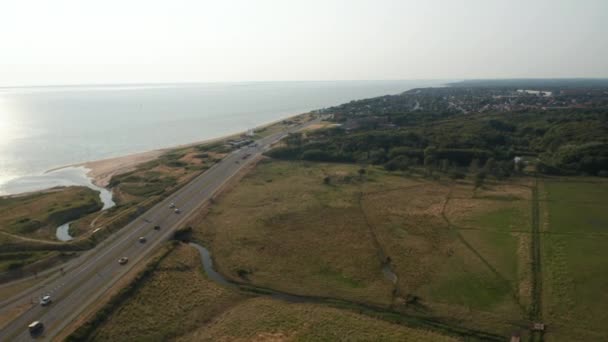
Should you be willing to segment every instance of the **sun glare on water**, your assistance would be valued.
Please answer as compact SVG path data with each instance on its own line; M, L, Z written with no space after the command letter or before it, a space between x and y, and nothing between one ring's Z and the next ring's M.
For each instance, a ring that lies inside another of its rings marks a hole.
M12 112L9 107L7 102L0 94L0 146L10 142L15 136L14 125L14 118Z

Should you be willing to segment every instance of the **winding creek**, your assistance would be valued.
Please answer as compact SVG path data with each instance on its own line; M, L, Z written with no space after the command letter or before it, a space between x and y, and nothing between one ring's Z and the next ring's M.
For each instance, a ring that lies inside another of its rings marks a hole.
M476 340L493 341L504 341L504 336L492 333L474 329L469 329L461 326L448 324L440 319L424 315L414 315L396 311L391 307L382 307L358 302L354 302L343 299L326 297L299 295L290 294L267 288L260 287L231 280L226 278L216 271L213 266L213 261L209 250L201 245L190 241L189 245L195 248L199 251L204 270L207 276L213 281L221 285L241 291L269 296L274 299L297 303L302 303L323 304L354 311L363 314L368 314L373 317L380 319L386 319L394 323L400 324L432 330L458 337L472 338ZM397 277L388 267L390 276L384 275L388 278Z
M106 210L116 205L112 198L112 194L111 190L97 186L86 175L87 169L83 168L75 168L80 169L82 173L75 177L71 179L74 184L69 185L76 185L85 186L97 192L98 190L100 199L103 205L100 212ZM56 230L56 236L58 240L63 241L69 241L73 239L69 232L69 228L73 221L70 221L59 226Z
M208 249L196 243L190 242L189 245L197 249L200 253L204 271L211 280L221 285L240 290L245 290L251 292L262 293L267 295L274 299L278 299L290 302L303 302L318 303L324 301L320 298L305 296L301 296L279 292L274 290L245 285L229 280L216 271L213 266L213 261Z

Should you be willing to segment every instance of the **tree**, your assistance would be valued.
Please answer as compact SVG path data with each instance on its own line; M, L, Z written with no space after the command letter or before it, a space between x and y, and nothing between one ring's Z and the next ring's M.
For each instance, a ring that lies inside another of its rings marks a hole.
M480 164L479 159L472 159L469 168L469 172L472 173L476 174L479 170Z
M386 153L384 149L377 149L369 152L369 160L370 160L372 164L381 164L385 162L386 160Z
M463 179L467 176L465 174L459 171L454 170L449 173L449 176L452 180Z
M485 171L480 171L482 172L478 172L475 177L475 189L482 187L484 183L485 179L487 175Z
M450 161L447 159L442 159L441 162L440 170L443 172L447 172L449 170L450 166Z
M496 168L496 162L494 158L488 158L488 159L485 164L484 169L485 173L492 174L495 172Z
M365 168L361 168L357 171L358 173L359 177L361 180L366 173L366 169Z

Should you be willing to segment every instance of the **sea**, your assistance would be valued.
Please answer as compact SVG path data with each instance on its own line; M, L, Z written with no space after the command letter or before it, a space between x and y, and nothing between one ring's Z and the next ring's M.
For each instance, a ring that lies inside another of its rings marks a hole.
M69 168L48 172L59 167L211 139L243 131L290 116L355 100L389 94L396 94L418 87L440 86L448 81L421 81L404 80L400 81L331 81L309 82L270 82L106 85L58 86L0 88L0 196L41 190L62 185L85 185L94 188L84 168Z

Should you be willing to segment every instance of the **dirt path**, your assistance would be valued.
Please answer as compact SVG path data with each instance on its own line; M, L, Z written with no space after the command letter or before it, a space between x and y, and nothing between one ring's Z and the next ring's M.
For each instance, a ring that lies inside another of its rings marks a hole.
M0 234L2 234L19 240L32 242L46 244L56 245L60 245L64 244L64 242L60 242L49 240L37 239L18 235L10 233L4 231L0 231Z

